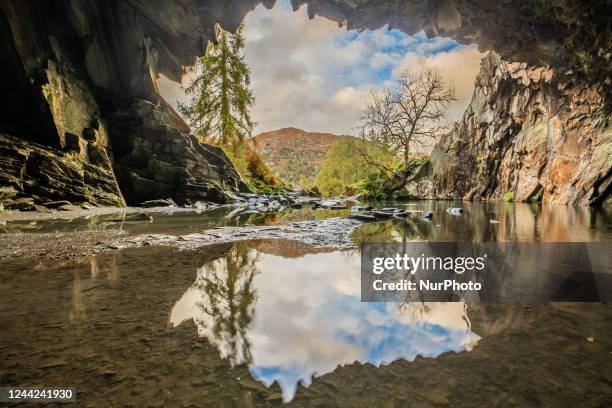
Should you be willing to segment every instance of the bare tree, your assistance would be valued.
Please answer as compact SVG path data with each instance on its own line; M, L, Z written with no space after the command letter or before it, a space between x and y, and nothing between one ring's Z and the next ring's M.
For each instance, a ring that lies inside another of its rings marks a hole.
M426 67L415 73L403 70L394 88L373 92L367 107L362 116L362 137L388 146L394 153L403 155L405 162L409 157L412 147L423 147L434 142L446 127L444 122L448 105L452 102L457 100L456 93L453 87L445 82L437 71L432 68Z

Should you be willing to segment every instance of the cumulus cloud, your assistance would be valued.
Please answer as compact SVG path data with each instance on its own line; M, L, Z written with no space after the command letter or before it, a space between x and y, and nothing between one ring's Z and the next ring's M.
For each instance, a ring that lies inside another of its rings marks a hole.
M451 109L451 120L459 119L471 96L474 80L482 55L473 47L462 46L450 39L438 38L429 39L422 33L412 36L408 36L396 30L366 31L359 33L338 27L337 23L318 17L310 21L304 8L292 13L288 0L282 0L271 11L260 6L246 17L246 37L245 58L251 70L252 88L256 100L252 113L257 124L256 133L292 126L311 131L330 132L340 134L355 134L367 97L373 89L390 85L401 69L415 69L423 64L431 65L439 69L444 78L456 87L460 100ZM172 104L187 100L178 85L162 77L159 84L162 94Z

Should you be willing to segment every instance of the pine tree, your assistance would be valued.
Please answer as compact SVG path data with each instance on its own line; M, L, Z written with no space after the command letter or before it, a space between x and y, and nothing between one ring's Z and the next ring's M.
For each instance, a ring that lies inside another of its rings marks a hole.
M189 70L191 78L184 90L192 98L188 104L179 104L179 111L183 114L192 130L201 142L211 143L230 148L235 152L242 145L245 140L251 137L254 124L250 117L250 109L254 101L249 85L250 81L250 71L244 60L242 49L244 45L244 25L239 26L235 34L227 32L217 25L216 30L217 43L209 43L204 56L198 58L195 64Z

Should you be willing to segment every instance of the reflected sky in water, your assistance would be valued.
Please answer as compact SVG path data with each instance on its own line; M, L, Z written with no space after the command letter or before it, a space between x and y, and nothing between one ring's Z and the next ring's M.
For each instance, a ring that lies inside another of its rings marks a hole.
M355 252L314 253L290 258L273 255L280 252L287 256L283 241L264 246L266 253L256 249L258 243L236 243L225 257L198 268L195 282L172 307L170 321L174 327L190 319L194 322L200 335L216 346L221 356L236 364L248 364L253 377L269 386L276 381L282 387L284 401L292 400L299 381L308 386L313 378L333 371L339 366L357 362L377 365L386 364L401 358L412 360L417 356L434 357L444 352L471 350L480 337L471 331L465 305L461 303L440 303L399 305L391 303L360 303L359 253Z

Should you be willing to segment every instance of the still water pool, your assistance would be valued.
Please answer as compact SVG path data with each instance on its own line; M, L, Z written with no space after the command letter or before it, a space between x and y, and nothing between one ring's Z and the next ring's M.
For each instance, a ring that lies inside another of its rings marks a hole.
M256 240L213 245L188 252L171 248L145 247L65 260L30 257L0 259L0 385L75 386L79 406L265 406L285 404L293 406L582 406L605 406L612 400L612 340L610 336L612 309L609 304L535 303L531 304L397 303L360 303L359 249L312 248L294 241ZM352 234L356 242L426 239L444 241L611 241L610 212L561 207L495 204L463 205L465 212L460 218L445 214L446 203L401 203L415 212L427 208L435 213L431 223L417 216L364 225ZM106 223L102 220L69 220L39 221L29 229L44 233L123 228L130 234L159 232L181 234L230 223L270 224L346 215L341 211L307 209L241 220L224 218L226 214L188 214L156 216L150 224ZM24 222L4 225L11 232L25 233Z

